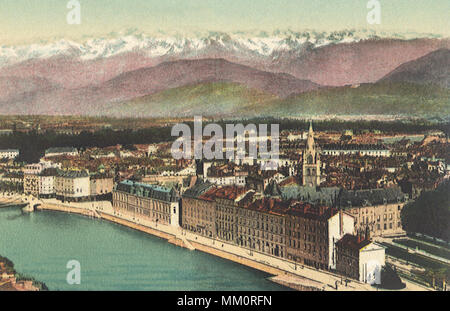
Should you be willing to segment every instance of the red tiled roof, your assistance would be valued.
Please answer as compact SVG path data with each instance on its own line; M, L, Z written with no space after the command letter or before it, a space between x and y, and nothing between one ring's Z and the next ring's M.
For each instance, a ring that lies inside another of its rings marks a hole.
M357 236L349 234L345 234L337 243L336 241L336 245L341 247L350 248L355 250L359 250L371 243L371 241L367 239L361 238Z

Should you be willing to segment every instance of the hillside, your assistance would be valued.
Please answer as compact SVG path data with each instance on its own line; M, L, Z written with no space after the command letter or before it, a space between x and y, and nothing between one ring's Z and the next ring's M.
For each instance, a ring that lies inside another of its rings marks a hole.
M398 83L386 84L381 83L377 84L365 84L353 87L349 86L337 88L322 89L291 97L281 102L277 106L273 106L269 113L276 115L288 115L301 113L308 114L368 115L397 115L430 117L435 116L445 116L450 114L450 90L440 88L436 86L426 86L404 83Z
M135 100L112 104L99 114L119 116L190 116L194 115L213 116L264 116L287 117L318 114L355 115L395 115L429 117L450 115L450 90L445 89L434 86L423 86L405 83L387 84L367 84L356 87L349 86L316 90L292 96L282 99L264 92L253 89L234 83L206 83L182 87L164 91L153 95L143 97Z
M440 49L415 60L406 63L400 66L381 80L383 82L407 82L421 84L431 84L438 85L445 88L450 88L450 49Z
M175 88L198 83L221 82L229 82L238 83L248 87L260 90L281 97L285 97L292 94L316 89L320 86L307 80L300 80L288 74L267 72L259 70L246 66L233 63L223 59L210 59L190 60L182 60L170 62L166 62L156 66L144 68L126 73L108 81L100 87L102 93L120 93L121 96L138 96L147 95L171 88Z
M153 95L146 96L130 101L119 103L110 104L101 114L116 116L192 116L196 115L205 116L231 116L238 114L256 115L261 108L267 107L278 100L276 96L257 90L246 87L236 83L224 82L216 82L214 83L205 83L186 86L163 91Z

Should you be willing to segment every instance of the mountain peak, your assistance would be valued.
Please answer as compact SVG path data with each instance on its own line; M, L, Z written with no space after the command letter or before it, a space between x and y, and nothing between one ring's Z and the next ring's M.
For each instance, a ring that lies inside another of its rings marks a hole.
M434 84L446 88L450 88L450 49L443 48L432 52L424 56L401 65L379 81L382 82L406 82L420 84Z

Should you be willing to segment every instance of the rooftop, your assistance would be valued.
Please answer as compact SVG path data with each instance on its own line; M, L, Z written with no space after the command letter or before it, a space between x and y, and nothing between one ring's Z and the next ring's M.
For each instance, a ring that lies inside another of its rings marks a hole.
M338 203L341 207L348 208L348 207L369 206L387 204L398 203L407 201L407 195L402 192L400 187L390 187L388 188L373 189L363 190L343 190L339 198Z
M170 202L174 202L178 201L178 195L174 189L152 184L148 184L129 180L125 180L116 185L115 190L125 192L136 195L142 197L146 197Z
M389 150L387 147L381 144L327 144L322 147L322 150Z
M192 187L186 190L183 195L184 197L197 198L206 192L211 188L213 187L213 184L212 184L208 182L200 182L198 183Z
M341 247L349 248L355 250L359 250L372 243L370 240L361 238L357 236L349 234L345 234L340 240L336 242L336 246Z
M80 171L72 170L59 170L58 168L57 173L57 174L59 177L68 178L82 178L89 177L89 176L88 172L84 170Z
M64 153L73 152L77 152L77 149L73 147L52 147L47 149L46 148L45 154L58 153Z
M7 152L17 152L18 154L19 150L19 149L0 149L0 153Z

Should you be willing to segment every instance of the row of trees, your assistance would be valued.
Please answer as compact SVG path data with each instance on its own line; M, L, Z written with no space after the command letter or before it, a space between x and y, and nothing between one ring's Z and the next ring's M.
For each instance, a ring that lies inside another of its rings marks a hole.
M50 131L43 133L39 133L35 131L31 131L27 133L15 132L11 135L0 137L0 149L12 148L20 150L20 154L16 161L30 163L38 161L44 154L45 150L51 147L74 147L78 149L82 149L88 147L102 147L111 146L119 144L133 144L156 143L171 140L171 127L155 127L146 129L134 130L126 130L116 131L108 129L95 132L82 132L76 135L60 134Z
M372 120L366 120L350 121L344 120L332 119L330 120L322 120L314 121L314 129L320 131L332 130L337 131L342 131L348 129L352 129L355 133L359 133L365 130L378 130L384 132L417 133L419 133L431 130L440 130L449 135L450 133L450 123L433 123L423 120L388 121ZM307 130L309 127L309 121L289 118L255 118L244 120L213 120L219 124L232 123L241 123L245 124L249 123L258 124L280 124L280 130L299 129Z

